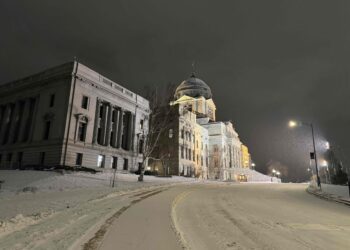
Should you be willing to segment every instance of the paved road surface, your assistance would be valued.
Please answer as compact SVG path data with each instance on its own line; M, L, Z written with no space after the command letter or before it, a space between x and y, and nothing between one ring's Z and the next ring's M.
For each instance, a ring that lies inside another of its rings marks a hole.
M305 192L306 185L290 184L245 184L223 185L208 184L204 185L197 185L175 186L144 197L123 211L119 218L115 219L104 237L99 249L180 249L184 247L190 249L297 249L350 249L350 208L343 205L319 199Z

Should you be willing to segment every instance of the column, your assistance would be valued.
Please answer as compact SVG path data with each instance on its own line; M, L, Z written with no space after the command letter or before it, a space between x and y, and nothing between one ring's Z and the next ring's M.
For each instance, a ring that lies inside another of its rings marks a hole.
M100 140L99 144L104 145L105 145L106 134L107 124L107 117L108 119L107 115L108 109L107 103L103 103L103 108L102 112L103 112L100 126L101 128L101 138L100 136L101 142Z
M31 99L31 114L29 123L27 128L29 129L29 140L32 141L34 133L35 125L37 116L36 116L38 109L38 105L40 96L38 96L36 97Z
M30 110L30 99L28 98L26 99L25 99L23 112L22 115L21 122L19 130L18 141L21 142L22 142L24 138L24 134L26 127L26 123L29 118Z
M114 134L113 132L112 145L110 146L117 147L118 130L119 123L120 109L118 108L114 108L115 112L115 119L113 124L113 128Z
M126 146L127 150L131 150L132 148L133 132L133 124L134 120L133 119L134 115L131 113L130 112L128 116L128 120L127 137L127 142Z
M9 143L13 143L14 138L16 131L15 131L20 118L19 116L20 110L20 103L18 100L15 104L14 108L14 112L12 116L12 120L10 124L9 136L8 141Z
M117 135L118 133L117 140L117 148L120 148L121 146L122 140L123 128L124 112L124 111L121 107L119 114L120 112L119 118L118 131Z
M4 143L3 142L4 137L8 126L6 125L8 124L11 112L11 105L10 103L6 105L3 119L2 120L0 135L0 144Z
M92 141L95 145L97 142L97 137L99 125L100 108L101 102L99 98L97 98L96 104L95 117L94 124L93 137L93 141Z
M0 105L0 134L1 132L2 124L4 117L6 106L4 105Z
M110 142L111 131L112 127L112 119L113 109L110 103L107 105L108 109L108 114L106 128L106 132L105 141L104 145L109 146Z

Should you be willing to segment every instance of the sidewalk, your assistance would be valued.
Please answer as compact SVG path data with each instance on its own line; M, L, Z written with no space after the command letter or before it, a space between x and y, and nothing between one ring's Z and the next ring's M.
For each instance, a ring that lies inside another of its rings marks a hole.
M339 196L333 194L329 194L324 192L321 192L323 191L316 188L312 187L309 186L306 190L307 192L320 198L323 199L336 202L339 203L349 206L350 206L350 199L349 197L345 197Z

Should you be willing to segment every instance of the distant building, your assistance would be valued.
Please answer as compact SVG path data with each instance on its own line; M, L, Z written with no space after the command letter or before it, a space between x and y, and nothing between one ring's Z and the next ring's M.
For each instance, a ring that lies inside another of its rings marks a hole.
M220 122L216 121L216 106L212 98L212 94L208 85L192 73L191 77L181 83L177 88L174 97L174 101L170 103L171 115L172 122L169 125L169 134L168 130L162 135L153 154L153 158L149 162L149 169L160 171L163 174L190 176L206 179L237 180L237 173L233 170L242 168L242 161L241 144L238 135L230 121L224 122ZM165 155L169 155L169 161L163 161ZM166 173L167 166L169 168Z
M106 168L115 168L126 171L133 171L137 170L142 159L142 148L138 148L142 143L142 135L148 131L149 102L145 99L83 65L77 62L70 62L44 71L17 81L12 82L0 86L0 168L15 168L27 165L41 165L52 166L56 165L79 166Z

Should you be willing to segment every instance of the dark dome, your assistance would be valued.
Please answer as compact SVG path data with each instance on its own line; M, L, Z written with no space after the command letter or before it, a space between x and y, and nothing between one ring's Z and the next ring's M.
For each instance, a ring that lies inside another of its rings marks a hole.
M209 87L204 81L198 78L197 79L193 73L191 77L181 83L177 88L175 94L175 98L178 99L183 96L186 95L192 97L200 97L202 96L207 99L211 99L212 97L211 89Z

